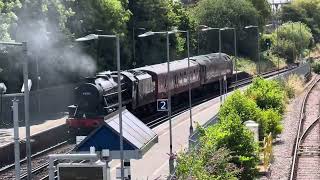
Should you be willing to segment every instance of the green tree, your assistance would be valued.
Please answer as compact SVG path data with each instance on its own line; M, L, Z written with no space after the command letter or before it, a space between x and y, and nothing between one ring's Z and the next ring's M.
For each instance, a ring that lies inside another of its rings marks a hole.
M277 29L277 30L273 32L271 38L272 42L272 46L271 50L272 50L274 54L278 54L281 57L285 58L290 61L293 62L300 53L303 53L304 50L307 49L312 41L313 37L310 28L308 28L305 24L298 22L288 22L283 24Z
M229 96L219 111L219 119L225 119L230 113L234 113L238 114L242 122L244 122L250 120L257 121L258 123L259 115L259 110L257 105L254 100L251 99L246 96L241 92L238 90L235 92L230 96Z
M266 80L262 78L258 77L253 80L253 82L245 92L246 96L251 98L255 100L258 106L262 109L269 109L271 108L277 110L281 113L283 113L285 108L285 103L284 101L286 97L285 98L285 93L278 82L274 80Z
M258 162L258 145L254 141L253 137L252 132L243 125L240 116L233 111L226 116L222 118L219 117L219 123L216 125L210 127L205 131L205 135L200 138L201 144L203 149L209 152L213 149L217 149L223 147L227 148L231 151L232 161L230 161L234 163L242 170L240 174L240 179L253 179L256 175L256 166Z
M320 38L320 13L319 15L320 9L320 0L293 0L291 3L282 7L281 15L281 19L286 22L287 21L291 21L296 22L300 21L307 25L311 30L313 34L316 41L317 42L319 42Z
M128 48L127 31L127 24L130 18L131 13L127 8L129 2L122 0L80 0L72 4L72 8L76 14L70 18L69 27L74 36L78 38L92 33L99 34L117 34L121 36L121 51L122 69L128 69L128 58L130 58L130 53ZM90 55L96 59L98 68L98 71L111 70L116 70L116 63L115 59L116 55L115 48L115 43L114 39L104 39L106 38L83 43L84 47Z
M269 2L267 1L269 0L247 0L250 1L259 13L260 24L265 24L269 19L271 16L271 7Z
M4 0L0 0L0 40L7 41L11 40L10 29L16 22L18 19L18 18L15 12L17 9L21 8L21 4L19 0L10 0L8 1Z
M248 25L258 25L260 16L259 13L250 1L246 0L202 0L196 5L192 11L192 15L198 25L205 25L216 28L230 27L234 27L237 29L238 45L238 52L241 54L248 55L251 57L256 57L257 44L256 46L257 38L256 40L257 33L255 29L249 30L244 30L244 27ZM207 33L202 33L206 38L201 38L201 47L204 47L206 52L218 51L218 31L211 31ZM233 43L225 43L228 42L233 42L233 33L229 32L223 32L222 37L224 43L222 43L222 51L229 53L233 53Z
M136 41L136 46L131 46L137 51L134 58L138 61L137 64L139 66L161 63L166 60L166 40L165 36L157 35L149 37L142 38L138 38L137 36L147 31L164 31L171 30L175 27L181 30L191 30L191 35L194 30L194 24L186 10L180 2L172 0L129 0L129 8L132 13L132 16L129 23L128 28L131 36L130 37ZM178 34L176 35L170 35L170 55L171 59L176 59L186 57L186 34Z

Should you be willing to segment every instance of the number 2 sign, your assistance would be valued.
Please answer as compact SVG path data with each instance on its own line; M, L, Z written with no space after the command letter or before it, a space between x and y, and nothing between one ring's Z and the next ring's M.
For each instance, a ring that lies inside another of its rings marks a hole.
M158 99L157 102L157 111L168 111L168 99Z

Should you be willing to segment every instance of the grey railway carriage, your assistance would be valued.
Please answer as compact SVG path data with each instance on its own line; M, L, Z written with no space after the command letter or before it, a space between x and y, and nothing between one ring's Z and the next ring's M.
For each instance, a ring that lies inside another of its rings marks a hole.
M157 64L129 70L121 72L122 77L121 81L123 105L132 110L154 105L157 99L167 98L168 83L170 86L171 95L175 96L188 91L188 58L184 59L170 62L170 82L168 82L168 74L167 63ZM117 92L117 73L108 71L106 72L98 73L94 78L87 78L87 82L76 88L77 101L75 105L69 106L69 117L66 124L74 128L86 128L95 127L102 121L104 116L116 110L118 105ZM228 78L232 76L233 72L233 62L227 54L212 53L205 55L190 57L190 80L192 89L200 89L205 86L216 82L224 76Z

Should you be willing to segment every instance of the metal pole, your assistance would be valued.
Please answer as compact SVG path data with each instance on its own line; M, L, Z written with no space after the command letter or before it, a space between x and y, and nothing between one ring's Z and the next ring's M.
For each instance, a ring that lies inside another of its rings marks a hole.
M276 21L276 45L278 48L279 43L278 45L278 39L279 41L278 36L278 19L276 19L277 23ZM277 55L277 59L278 73L278 77L280 73L280 60L278 56Z
M257 48L258 62L259 63L258 68L258 74L262 73L261 72L261 66L260 55L260 51L259 38L260 38L259 35L259 29L257 25Z
M40 91L39 93L40 86L40 82L39 67L39 60L37 55L36 60L36 66L37 80L37 91L38 105L38 112L39 114L41 110L40 97Z
M237 82L237 41L236 28L232 29L234 30L234 49L235 63L235 71L236 73L235 78L236 84Z
M24 58L25 60L23 66L24 87L24 101L25 119L26 137L26 147L27 165L27 179L30 180L32 179L32 174L31 157L31 153L30 134L29 113L29 96L28 77L28 68L27 49L27 43L25 42L23 42L23 51L25 58Z
M55 167L54 166L54 158L49 155L49 180L54 180L55 179L54 176Z
M222 47L221 42L222 44L221 40L222 42L221 37L221 29L219 29L219 59L221 59L221 53L222 49L221 51L222 48L221 45Z
M300 58L300 64L302 60L303 50L303 46L302 48L303 43L303 39L302 32L301 22L299 22L299 28L301 40L300 45L301 43L300 52L300 56L299 54Z
M222 83L224 82L221 81L221 77L219 80L220 86L220 107L222 104L222 99L223 91L222 93L223 84ZM221 29L219 29L219 59L221 59L221 48L222 50L221 43Z
M223 92L222 94L223 84L222 80L223 79L219 78L219 84L220 88L219 86L220 92L220 106L222 106L222 100L223 102L222 97ZM221 73L220 76L221 77Z
M227 92L227 79L225 74L224 76L224 102L226 100Z
M169 149L170 147L169 167L169 171L171 175L174 171L174 160L172 148L172 127L171 110L171 82L170 65L170 52L169 35L170 35L168 31L166 34L167 53L167 63L168 73L167 77L168 99L168 110L169 124L169 128L170 144Z
M3 98L3 91L1 90L0 94L1 98L1 102L0 113L0 117L2 122L4 123L4 121L2 117L3 117L2 114Z
M199 29L197 33L198 37L198 48L197 46L198 50L198 53L196 54L200 55L200 33Z
M133 35L132 39L133 43L133 48L132 46L133 50L132 48L133 54L133 63L132 64L135 69L135 63L136 65L135 58L135 53L136 55L135 50L136 43L135 40L135 22L133 19L133 24L132 37Z
M295 49L296 45L295 47L295 40L294 42L294 47L292 48L293 50L292 54L293 56L293 64L295 61L295 51L294 53ZM291 23L292 31L292 35L294 32L294 28L293 23Z
M118 84L118 94L119 108L118 106L119 112L119 116L120 140L120 152L121 170L121 179L124 180L124 160L123 143L123 136L122 119L122 107L121 84L120 66L120 44L119 37L117 34L116 38L116 42L117 60L117 66Z
M190 122L190 126L189 130L190 136L191 136L193 132L192 115L192 100L191 83L191 77L190 77L192 72L190 70L190 48L189 35L189 31L185 32L187 33L187 49L188 53L187 51L188 57L188 80L189 96L189 108Z
M14 99L13 101L12 99L13 104L12 108L13 110L13 114L14 132L14 144L15 162L15 178L16 180L20 180L20 152L19 135L19 127L18 110L18 100Z

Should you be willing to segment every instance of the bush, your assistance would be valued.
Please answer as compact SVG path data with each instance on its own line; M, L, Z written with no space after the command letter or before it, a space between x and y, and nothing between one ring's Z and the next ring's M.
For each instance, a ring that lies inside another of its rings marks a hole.
M278 82L274 80L266 80L260 77L253 79L253 82L245 92L245 94L255 100L258 106L262 109L268 109L272 108L279 111L281 113L283 113L285 108L285 98L286 98L284 90L283 90Z
M320 74L320 62L318 61L317 61L312 64L312 68L315 73Z
M267 136L270 133L272 133L272 136L275 137L282 132L283 128L281 124L282 116L279 112L274 110L275 109L268 109L260 112L261 117L260 122L260 134L264 136L260 136L263 137Z
M303 91L304 81L303 77L299 76L295 74L292 74L287 78L282 81L280 81L281 85L286 93L286 94L288 97L289 98L293 98L298 94L299 94Z
M283 22L291 21L295 22L300 21L308 25L314 35L316 41L320 41L320 18L319 14L320 8L320 1L318 0L295 0L291 3L283 6L282 8L281 15L280 19L281 18Z
M259 110L257 104L251 99L246 97L243 93L238 90L228 97L219 111L219 119L225 119L229 114L234 113L238 115L239 115L241 121L244 122L250 120L256 121L258 120Z
M285 23L272 33L272 49L273 53L277 54L281 57L285 58L294 62L295 58L306 49L307 49L313 38L310 28L308 28L305 24L298 22L287 22L289 23Z
M201 150L194 151L190 153L184 152L180 154L177 159L177 168L176 173L177 179L184 180L192 177L192 178L208 180L217 179L231 179L229 180L237 179L236 176L240 171L236 166L236 165L231 162L232 158L230 150L225 148L221 148L216 150L211 151L209 155L203 156L204 155ZM208 159L204 159L205 156Z
M203 149L209 152L212 149L218 149L224 147L231 151L232 161L236 166L242 170L239 176L240 179L249 179L255 177L256 173L256 167L258 160L258 145L254 141L252 132L243 125L240 116L233 112L231 112L226 116L219 120L219 124L209 127L206 131L205 136L201 137L200 140Z

